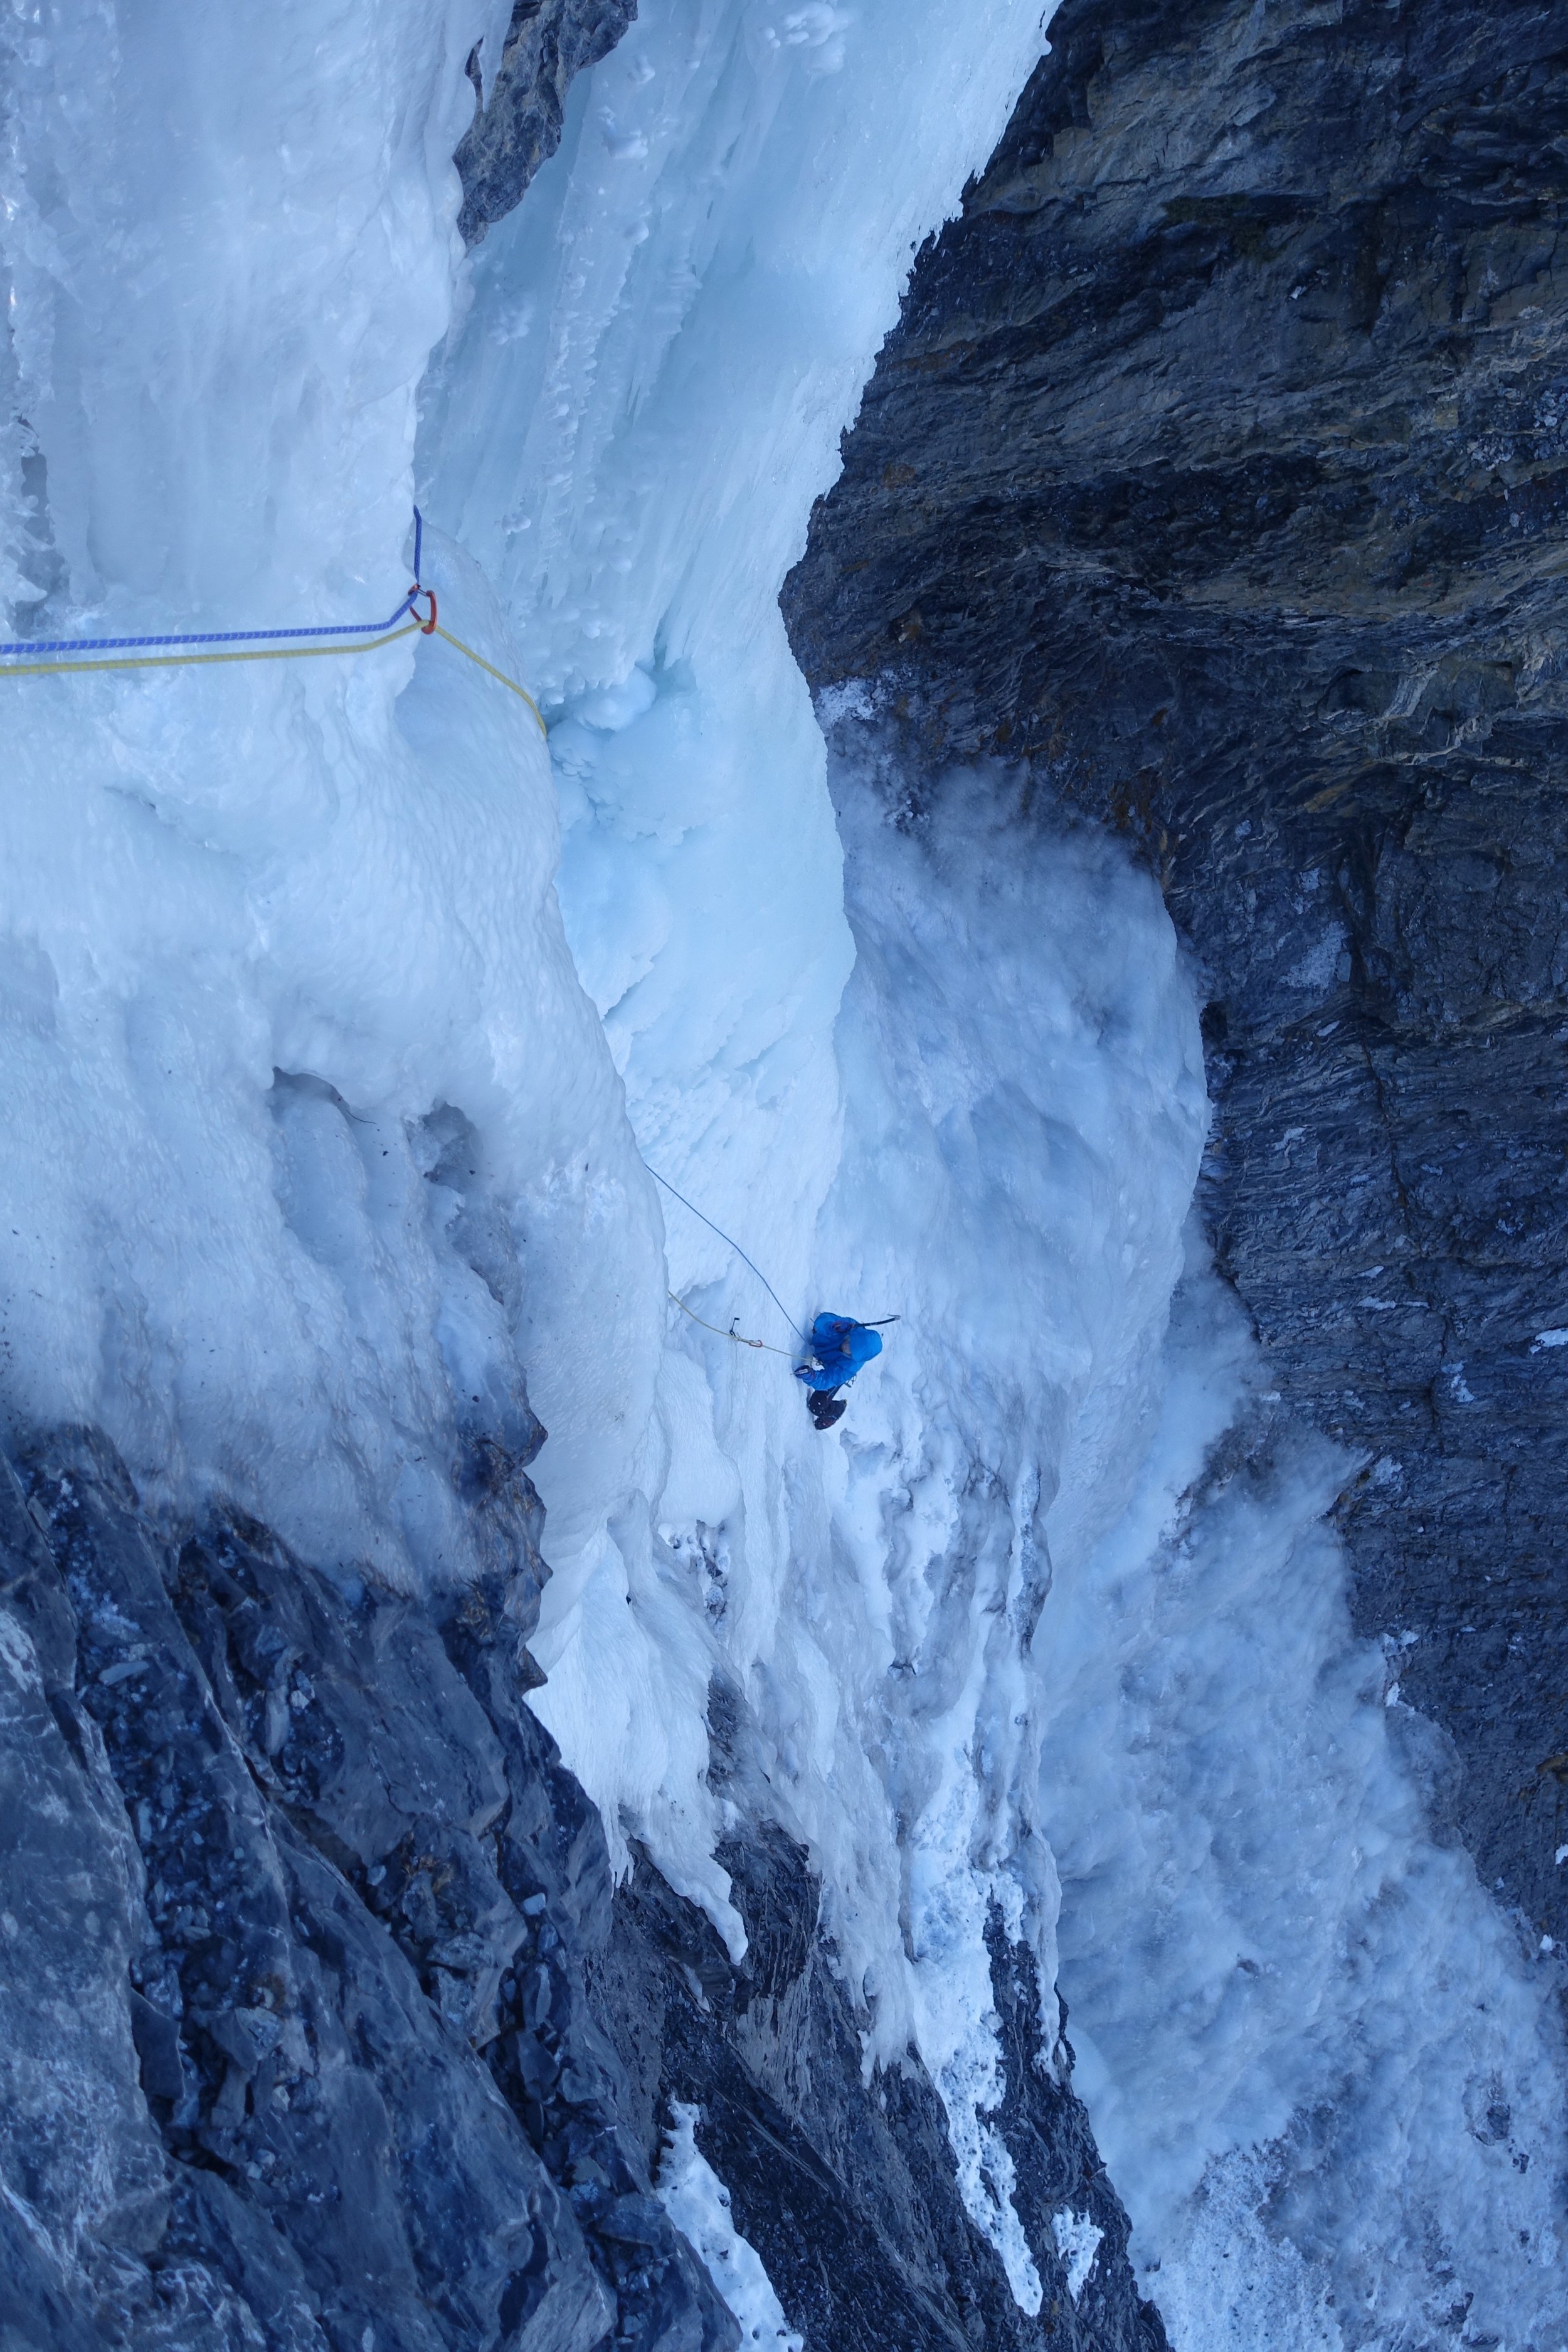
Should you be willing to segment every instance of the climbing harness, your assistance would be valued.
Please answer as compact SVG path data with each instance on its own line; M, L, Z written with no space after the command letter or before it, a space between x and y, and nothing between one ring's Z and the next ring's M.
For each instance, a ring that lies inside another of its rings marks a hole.
M55 641L23 640L0 645L0 676L31 676L148 667L179 667L368 652L394 643L411 634L437 635L528 704L542 736L549 733L537 705L526 690L438 622L436 593L420 583L423 519L415 508L415 582L398 607L385 621L361 625L321 625L268 629ZM221 646L245 648L227 652L166 652L157 648ZM299 640L357 639L354 643L303 643ZM428 618L421 618L418 608L421 598L428 604ZM67 656L41 661L37 656Z

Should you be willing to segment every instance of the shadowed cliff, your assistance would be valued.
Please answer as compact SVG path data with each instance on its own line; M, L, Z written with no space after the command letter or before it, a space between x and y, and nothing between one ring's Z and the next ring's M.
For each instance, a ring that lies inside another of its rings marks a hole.
M1024 763L1041 805L1111 824L1152 862L1205 975L1214 1129L1201 1201L1220 1261L1253 1317L1284 1399L1352 1449L1360 1465L1341 1500L1360 1628L1386 1637L1402 1719L1438 1820L1457 1822L1486 1881L1561 1938L1568 1930L1557 1850L1568 1838L1568 1601L1561 1501L1568 1474L1568 628L1562 597L1568 498L1568 302L1560 241L1568 161L1568 36L1561 12L1530 0L1485 10L1433 0L1321 6L1293 0L1068 0L1000 148L953 225L926 247L784 607L813 685L874 679L914 772L983 754Z
M488 1465L506 1501L508 1570L426 1606L353 1577L325 1577L231 1510L176 1531L151 1520L102 1439L65 1431L0 1474L0 2345L13 2352L733 2352L741 2331L655 2191L674 2101L698 2106L697 2134L809 2352L1163 2352L1164 2335L1126 2263L1127 2224L1070 2084L1038 2063L1038 1992L1028 1957L996 1935L992 1970L1006 2032L1005 2133L1047 2302L1037 2321L1016 2308L1000 2259L964 2212L939 2096L917 2057L864 2074L859 2016L837 1975L806 1855L753 1804L764 1789L737 1698L715 1696L716 1765L736 1811L726 1859L752 1942L742 1965L647 1861L616 1890L599 1819L525 1702L541 1677L526 1649L542 1581L537 1500L521 1462ZM1070 2205L1103 2232L1091 2276L1072 2294L1052 2220Z

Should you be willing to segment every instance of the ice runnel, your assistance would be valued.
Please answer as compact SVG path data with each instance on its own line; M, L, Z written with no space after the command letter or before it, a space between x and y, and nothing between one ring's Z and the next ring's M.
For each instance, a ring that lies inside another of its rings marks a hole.
M954 20L935 8L772 11L727 0L681 0L645 11L608 58L574 87L561 150L473 257L470 298L426 386L420 458L421 502L496 581L551 727L562 811L561 901L577 968L599 1011L647 1159L756 1257L784 1297L811 1288L813 1226L837 1160L841 1103L833 1028L853 956L822 741L776 602L919 246L987 152L1038 49L1037 16L1004 0ZM552 1516L552 1580L538 1650L552 1679L538 1704L612 1827L635 1818L667 1874L738 1931L709 1858L721 1824L708 1788L702 1710L715 1633L677 1570L700 1526L728 1530L721 1655L747 1687L757 1675L777 1693L775 1730L809 1830L843 1895L853 1968L887 1980L889 2047L909 2029L888 1806L837 1697L859 1606L819 1632L792 1590L795 1564L826 1525L816 1444L784 1368L715 1361L689 1328L648 1360L658 1402L637 1472L571 1435L570 1401L538 1392L550 1439L535 1473ZM732 1258L713 1234L675 1209L664 1219L673 1290L734 1312Z
M1342 1563L1318 1525L1340 1470L1280 1453L1264 1489L1195 1510L1179 1498L1262 1382L1182 1239L1204 1127L1195 1001L1156 896L1105 849L1034 835L999 778L953 779L928 806L847 722L828 835L816 745L778 632L773 597L867 359L832 331L852 307L874 328L866 263L901 186L857 177L884 89L916 127L899 157L922 156L921 25L879 53L867 11L793 62L747 16L650 12L574 98L561 155L478 260L473 304L436 370L425 417L432 499L498 579L553 708L564 919L651 1160L811 1296L900 1306L899 1346L858 1390L843 1449L817 1452L782 1383L689 1328L669 1334L642 1521L625 1518L554 1586L546 1714L603 1804L658 1825L664 1866L700 1885L679 1839L705 1826L699 1756L678 1762L669 1731L710 1637L758 1705L794 1811L829 1876L835 1929L884 2053L913 2033L942 2087L971 2208L995 2239L1026 2309L1039 2298L990 2114L999 2095L983 1929L993 1906L1052 1966L1060 1860L1063 1973L1085 2042L1084 2077L1181 2343L1397 2341L1468 2295L1488 2324L1537 2328L1552 2310L1557 2130L1538 2084L1563 2080L1547 1985L1465 1869L1427 1844L1411 1780L1388 1744L1381 1684L1344 1624ZM739 1277L711 1239L672 1210L666 1233L675 1286L728 1322ZM1349 2090L1370 2040L1410 2149L1398 2168L1357 2152L1376 2100ZM1466 2128L1463 2081L1515 2079L1515 2140L1483 2148ZM606 1660L651 1696L658 1738L605 1727L595 1693ZM1293 1821L1319 1909L1306 1934L1274 1820ZM1181 1798L1154 1788L1139 1676L1167 1696L1156 1737ZM1243 1817L1173 1899L1212 1804ZM1172 1553L1207 1546L1207 1579L1171 1576ZM840 839L855 970L837 930ZM1250 2294L1227 2304L1230 2256L1246 2249ZM671 1604L689 1561L704 1622ZM1330 2087L1355 2127L1312 2123ZM1183 1323L1168 1347L1164 1321L1184 1265ZM1216 1729L1200 1696L1220 1687L1231 1718ZM1465 1921L1450 1969L1440 1921Z

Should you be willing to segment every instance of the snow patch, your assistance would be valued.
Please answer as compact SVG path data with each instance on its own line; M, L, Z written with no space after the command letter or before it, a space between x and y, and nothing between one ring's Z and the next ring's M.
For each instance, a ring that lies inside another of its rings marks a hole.
M1089 2216L1065 2209L1052 2216L1052 2227L1058 2252L1066 2265L1068 2294L1076 2305L1092 2270L1104 2233Z
M695 2134L701 2112L696 2105L672 2102L672 2128L667 2136L655 2187L669 2217L699 2255L721 2298L741 2326L742 2345L768 2347L768 2352L804 2352L804 2337L791 2330L760 2256L733 2225L731 2194L697 2147Z
M1284 985L1294 989L1320 992L1331 986L1337 975L1346 946L1344 930L1336 927L1303 953L1284 975Z

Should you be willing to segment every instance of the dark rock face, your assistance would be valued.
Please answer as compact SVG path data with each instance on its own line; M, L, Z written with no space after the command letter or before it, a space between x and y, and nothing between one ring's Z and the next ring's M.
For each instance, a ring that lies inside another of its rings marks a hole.
M467 245L479 243L489 227L516 206L540 165L556 152L562 136L564 101L573 77L607 55L637 16L637 0L515 0L499 68L484 76L489 97L480 104L481 60L476 51L468 68L476 89L476 118L455 153L465 197L458 224Z
M4 1910L12 2084L0 2138L7 2186L0 2291L15 2313L6 2348L96 2344L286 2347L288 2352L431 2352L455 2346L581 2352L609 2343L731 2352L739 2332L653 2196L640 2149L618 2120L624 2076L581 1999L584 1949L609 1929L610 1883L598 1822L522 1704L524 1633L500 1580L465 1594L447 1625L385 1593L341 1590L293 1560L260 1527L225 1518L171 1553L147 1526L117 1460L87 1437L56 1442L0 1482L5 1674Z
M784 609L812 682L878 678L913 775L958 756L1024 762L1039 804L1122 828L1153 864L1206 975L1214 1133L1202 1196L1219 1261L1253 1316L1283 1395L1364 1463L1341 1501L1360 1628L1388 1636L1402 1695L1453 1743L1441 1792L1487 1881L1561 1938L1568 1916L1555 1851L1568 1837L1568 1594L1561 1504L1568 1476L1568 643L1560 593L1568 488L1568 312L1559 246L1568 164L1568 22L1538 0L1479 9L1454 1L1068 0L1003 143L954 224L926 249Z
M1157 2352L1164 2338L1125 2265L1126 2227L1068 2084L1044 2073L1034 2034L1038 1993L1019 1956L998 1940L994 1972L1011 2054L1005 2128L1049 2301L1041 2324L1018 2313L995 2255L964 2216L937 2095L917 2062L862 2085L860 2037L817 1924L818 1893L800 1852L761 1819L724 1853L752 1937L742 1969L647 1862L614 1893L600 1821L523 1700L540 1676L526 1650L542 1579L524 1465L489 1465L510 1499L512 1567L434 1608L317 1574L256 1524L224 1511L173 1544L145 1517L116 1456L88 1433L62 1434L0 1471L0 2336L2 2352L734 2352L740 2330L653 2189L674 2099L701 2106L700 2140L810 2351L1054 2345ZM1091 2214L1104 2239L1078 2304L1066 2291L1051 2217L1066 2206ZM725 1757L744 1730L734 1706L716 1707Z
M817 1930L818 1891L804 1854L777 1827L765 1823L720 1850L749 1933L747 1958L735 1969L707 1920L643 1863L617 1903L610 1944L589 1968L593 2003L628 2063L634 2114L649 2156L674 2102L700 2106L696 2145L729 2189L736 2228L759 2252L790 2322L813 2352L1026 2352L1047 2346L1164 2352L1159 2315L1139 2298L1126 2258L1128 2221L1098 2159L1080 2103L1046 2067L1037 2032L1038 1987L1030 1958L996 1933L992 1964L1008 2062L1002 2131L1019 2174L1016 2205L1045 2288L1041 2315L1032 2319L1016 2305L1000 2259L963 2210L939 2095L915 2056L864 2084L858 2023ZM1087 2214L1103 2235L1091 2273L1075 2302L1052 2227L1056 2213Z

